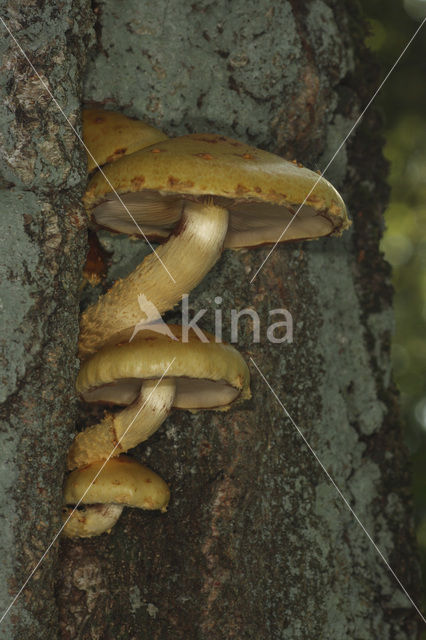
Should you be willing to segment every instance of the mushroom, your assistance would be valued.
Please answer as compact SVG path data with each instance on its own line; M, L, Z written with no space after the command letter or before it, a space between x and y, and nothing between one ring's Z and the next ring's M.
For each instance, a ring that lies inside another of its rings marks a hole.
M89 173L99 166L115 161L125 155L130 154L144 147L149 146L167 138L163 132L141 121L127 117L120 113L96 108L86 108L82 110L83 133L83 139L89 153L87 160Z
M142 292L161 314L170 309L204 277L216 262L224 248L252 247L276 242L285 227L292 221L281 241L309 239L339 234L350 225L342 198L329 182L312 171L267 152L225 137L213 134L193 134L156 143L121 159L104 169L107 179L98 173L91 180L84 198L85 205L95 223L118 232L137 233L138 229L123 206L123 202L147 238L155 240L168 238L167 242L146 258L126 279L116 282L109 291L83 313L80 328L80 356L84 358L105 345L128 339L141 314L137 296ZM120 203L111 187L120 195Z
M182 341L182 327L169 325L170 336L150 330L142 330L132 342L105 348L83 363L77 379L77 389L85 401L128 406L119 413L106 415L100 423L90 427L77 435L68 453L68 469L75 469L68 478L65 487L65 504L98 503L88 514L75 511L71 520L67 525L67 536L95 535L111 528L120 515L123 503L132 506L144 506L146 486L134 497L117 500L117 495L128 495L129 476L116 488L111 479L111 464L114 459L122 461L121 454L150 437L161 425L173 407L195 411L206 409L227 410L233 403L250 397L248 368L240 354L230 345L215 342L215 337L204 331L205 342L193 331L188 332L188 341ZM82 499L82 490L87 487L103 459L108 461L97 481L97 491L91 489ZM113 466L114 478L119 479L120 466ZM163 503L153 499L154 508L164 508ZM168 361L170 365L164 378L165 365ZM109 486L113 486L113 492L109 493Z
M250 397L248 367L238 351L228 344L215 342L215 337L204 331L205 343L194 330L188 331L188 341L182 342L182 326L167 325L176 341L167 335L148 330L141 331L132 342L102 349L82 365L77 380L77 391L86 402L97 402L129 406L117 415L109 414L98 424L89 428L77 435L68 453L68 468L72 469L109 456L115 447L114 456L124 452L150 437L162 424L172 407L191 410L212 409L228 409L234 401ZM171 362L165 378L161 379L167 361Z
M121 515L124 506L134 507L151 510L158 509L165 513L169 501L170 493L167 484L156 473L127 456L121 456L107 461L99 460L73 472L66 479L64 490L64 504L63 511L64 527L62 532L65 537L90 537L99 535L111 529ZM84 504L83 508L75 508L68 505L79 505Z

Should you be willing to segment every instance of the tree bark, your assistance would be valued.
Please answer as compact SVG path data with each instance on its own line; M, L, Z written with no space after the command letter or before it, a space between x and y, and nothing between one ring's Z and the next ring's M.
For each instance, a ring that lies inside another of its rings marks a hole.
M86 244L86 219L80 200L85 178L84 154L77 139L10 34L1 24L1 100L0 139L2 154L0 201L2 228L0 243L1 353L0 412L1 428L0 503L0 616L4 613L53 539L60 526L64 455L72 436L76 414L75 389L79 286ZM59 11L56 2L2 2L0 14L71 121L79 127L81 96L81 73L84 67L85 51L91 40L92 14L85 1L66 0ZM55 544L0 626L0 638L57 638L59 629L55 590L57 548Z
M417 638L419 618L256 369L251 367L253 400L226 414L173 412L158 433L134 453L169 482L173 496L167 516L127 509L111 534L92 541L62 541L57 583L61 638L113 638L188 639ZM261 343L253 343L250 324L242 322L237 347L249 361L251 355L416 602L420 601L418 565L413 551L406 454L402 442L395 390L391 380L389 350L392 323L390 275L378 249L387 194L377 115L372 110L329 169L328 176L345 196L355 225L343 238L277 247L252 285L249 281L269 249L225 253L211 273L189 297L192 310L208 309L201 327L214 330L214 297L223 297L223 339L230 340L230 309L255 308L261 320ZM314 169L324 168L379 82L363 43L363 20L352 2L329 0L267 2L223 1L140 2L108 0L95 5L97 48L86 70L84 98L147 120L173 136L193 131L220 132L299 161ZM30 236L35 257L23 274L15 300L30 300L22 313L19 355L15 350L7 361L19 380L11 390L7 464L16 471L14 502L5 512L18 556L3 570L19 582L43 550L59 520L60 482L72 413L64 415L75 367L77 295L83 233L71 223L78 196L77 176L82 177L78 145L50 103L36 121L57 123L55 141L66 140L75 155L63 154L48 173L40 141L49 129L31 134L28 148L35 151L31 180L6 177L5 196L16 196L15 221L29 210L40 211L45 198L60 229L61 244L50 246L42 234L47 216L35 218L37 234ZM52 552L14 610L26 629L32 625L18 606L25 607L41 626L34 637L55 637L55 607L52 597ZM55 74L62 70L61 99L77 112L79 77L88 19L79 17L77 3L66 7L74 16L73 61L66 54ZM147 252L142 242L101 233L101 242L114 254L105 287L132 268ZM287 308L294 318L294 338L291 344L271 344L266 338L270 309ZM59 34L71 55L71 31L65 31L67 12L62 9L55 34L35 36L39 52ZM22 86L28 90L30 72L19 58ZM26 343L31 345L27 366L19 369ZM17 243L21 252L28 237L22 230ZM17 326L16 313L7 321L11 331ZM49 78L49 61L37 59ZM41 600L45 601L46 620L40 620ZM180 322L179 313L169 313L166 318ZM30 285L45 289L36 298Z
M148 444L139 448L137 455L167 479L174 495L166 518L128 510L111 535L92 542L65 542L62 548L62 582L60 597L64 637L175 638L416 638L418 617L256 370L252 367L252 401L228 414L174 412ZM223 297L224 338L230 340L229 309L254 306L262 321L262 343L254 345L249 324L240 332L238 346L247 359L252 356L413 597L418 600L418 573L410 527L406 464L390 371L389 350L392 323L389 272L378 251L387 192L377 117L372 111L329 169L329 176L346 197L354 220L353 230L340 239L277 248L252 286L248 281L268 251L227 252L190 298L193 310L211 309L202 326L212 331L215 295ZM118 14L112 1L98 3L98 52L87 69L84 99L123 109L129 115L144 118L173 135L196 131L221 132L315 167L324 167L370 97L379 79L364 48L362 19L352 3L324 2L201 2L124 3ZM274 346L264 338L269 309L288 308L294 319L294 343ZM143 256L138 243L103 235L103 241L116 257L107 285Z

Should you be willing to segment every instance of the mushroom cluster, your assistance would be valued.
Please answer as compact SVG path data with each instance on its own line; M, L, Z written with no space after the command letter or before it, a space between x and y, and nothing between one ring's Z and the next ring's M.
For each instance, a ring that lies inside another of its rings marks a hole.
M248 367L238 351L208 335L204 343L193 331L183 342L181 327L171 326L164 332L156 331L152 324L159 314L171 309L202 280L219 258L224 248L236 249L294 240L309 239L340 234L349 224L344 202L329 182L302 166L224 136L212 134L195 134L172 138L153 128L115 113L87 109L84 116L84 136L92 161L88 166L104 165L91 178L83 201L94 225L117 232L143 235L146 239L163 243L126 278L115 283L110 290L81 315L79 351L83 362L76 386L84 400L127 406L121 413L106 415L102 421L78 434L68 454L68 466L71 472L66 479L64 495L65 536L93 536L109 530L119 517L124 505L165 511L169 498L168 486L160 477L122 453L145 440L157 430L173 408L202 409L227 409L235 402L250 397ZM140 294L150 302L134 340L135 326L141 323ZM83 509L73 510L76 504L85 504ZM289 231L280 237L286 225Z
M150 330L141 330L132 342L103 348L91 358L83 363L77 381L77 389L85 401L127 406L121 412L106 415L100 423L89 427L77 435L68 453L67 463L70 471L65 483L64 498L64 517L68 520L64 530L64 535L86 537L100 534L113 526L125 505L165 511L169 498L169 490L166 484L159 476L123 454L148 438L158 429L173 408L195 411L206 409L226 410L235 402L250 397L248 367L238 351L226 344L216 343L214 336L204 332L207 342L201 341L195 332L188 332L188 340L182 341L182 327L169 325L170 336ZM72 505L84 503L84 509L73 510Z

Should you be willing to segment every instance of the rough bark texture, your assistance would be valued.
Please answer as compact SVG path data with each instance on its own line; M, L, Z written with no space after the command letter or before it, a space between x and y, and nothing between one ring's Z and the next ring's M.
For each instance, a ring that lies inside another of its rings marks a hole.
M111 535L91 542L65 542L62 547L62 571L59 589L63 638L101 638L199 639L417 638L418 617L257 372L253 368L253 401L227 414L174 412L155 436L135 453L169 481L174 496L166 517L128 510ZM412 595L418 599L418 571L413 549L408 508L406 462L390 375L389 348L392 325L389 273L378 251L386 193L377 118L372 112L329 170L329 176L346 196L355 224L345 238L278 248L252 286L248 281L266 254L265 250L227 253L191 297L192 309L210 308L202 326L212 331L216 296L223 297L224 339L229 339L229 311L253 305L262 319L262 343L253 345L249 324L240 332L238 346L247 358L253 357ZM324 167L375 88L377 79L362 43L362 19L352 3L316 0L301 2L191 2L123 3L119 13L113 0L96 5L98 49L86 72L85 98L148 120L173 135L196 131L222 132L318 168ZM114 255L107 283L126 272L146 253L141 243L102 234L102 242ZM269 309L288 307L294 318L294 343L282 345L268 344L265 335Z
M419 619L254 367L251 402L227 414L174 412L150 441L134 453L169 481L173 496L167 516L127 510L111 534L92 541L62 542L57 588L62 638L237 639L416 639ZM250 324L242 322L237 346L247 359L252 356L414 598L418 600L418 571L411 538L406 466L390 373L391 295L387 270L378 251L386 191L377 120L372 113L329 170L329 176L348 200L354 222L353 230L340 239L277 248L252 286L248 282L267 250L228 252L191 296L192 309L208 308L202 327L214 329L215 295L223 297L223 339L230 339L230 310L254 306L262 320L261 344L253 344ZM329 0L263 2L242 0L157 2L109 1L95 5L97 48L86 71L85 98L148 120L172 135L195 131L221 132L319 168L324 167L374 89L377 81L362 45L362 21L353 4ZM47 300L54 306L40 326L21 315L31 349L28 366L18 372L22 387L11 387L15 399L13 426L26 437L6 440L9 465L15 464L28 512L24 512L26 541L18 566L26 571L34 560L34 519L43 524L36 540L42 550L59 512L58 485L69 417L61 413L75 366L75 295L80 254L74 229L53 252L59 266L53 267L52 252L36 249L28 279L42 264L50 295L37 300L19 289L18 300L28 300L33 311ZM38 183L6 177L23 196L18 205L31 208L31 199L53 201L52 191L75 203L77 174L64 172L71 161L62 148L57 170L40 171ZM103 243L114 254L106 285L133 267L147 251L142 242L101 234ZM51 565L47 561L34 590L21 602L37 611L40 596L46 599L46 620L52 624L51 635L43 628L34 637L55 637ZM269 309L288 308L294 317L294 342L275 346L265 339ZM75 143L50 106L42 114L59 126L55 139ZM62 103L79 95L76 69L64 85ZM64 389L52 400L57 387L52 380L60 366ZM65 257L63 246L69 249L66 283L58 270ZM55 37L62 33L67 11L62 8ZM37 168L44 151L33 142ZM34 378L37 384L26 398L21 396ZM85 41L79 39L73 54L78 58ZM77 61L65 55L64 72ZM48 366L53 339L56 362ZM69 304L68 320L58 319ZM54 209L62 225L70 221ZM36 38L50 40L44 29ZM13 505L6 513L11 524Z
M59 529L64 457L73 430L76 411L74 382L77 369L78 301L82 265L86 244L86 219L80 203L85 173L84 155L79 143L6 29L1 25L1 97L0 140L2 157L0 201L2 230L0 242L1 353L0 420L1 454L0 477L0 600L1 616ZM1 2L1 15L73 123L79 123L81 96L81 73L84 67L86 49L92 37L93 16L86 2L70 1L62 2L60 11L55 2ZM56 638L58 634L58 613L54 594L57 550L56 543L0 627L0 638Z

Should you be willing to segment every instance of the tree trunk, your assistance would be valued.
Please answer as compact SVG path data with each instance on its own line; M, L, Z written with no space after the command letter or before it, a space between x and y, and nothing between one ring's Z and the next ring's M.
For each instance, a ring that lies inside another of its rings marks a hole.
M86 217L80 202L85 173L84 152L75 136L11 36L1 25L1 62L2 66L0 136L2 151L0 202L2 225L0 242L1 358L0 418L1 422L0 510L0 617L5 611L52 540L60 525L64 453L72 437L76 417L75 378L78 367L76 352L78 333L78 296L86 244ZM67 0L57 12L57 2L33 3L22 2L2 3L0 14L72 122L80 125L81 79L92 16L85 1ZM0 625L0 638L56 638L58 629L58 613L55 601L56 543L30 582Z
M112 533L93 540L62 541L57 587L61 638L242 639L417 638L418 616L255 367L251 366L253 400L228 413L174 411L157 434L133 453L170 482L172 498L167 516L127 509ZM390 372L389 349L392 324L390 274L378 251L387 192L377 115L371 110L327 173L346 198L355 225L341 238L279 247L275 250L252 285L250 281L269 249L226 253L189 299L192 310L208 309L201 325L214 331L215 296L222 296L223 338L230 341L230 309L255 308L261 320L261 342L254 343L250 324L242 322L237 347L248 361L252 357L415 601L419 602L419 573L413 549L408 492L407 462ZM325 166L377 86L378 79L362 41L365 30L354 2L292 0L273 3L249 1L147 2L109 0L95 5L97 48L86 69L84 99L118 109L163 128L170 136L196 131L223 133L301 162L314 169ZM16 492L8 494L6 541L15 539L16 555L4 569L6 579L16 571L9 598L42 551L58 523L62 464L68 443L69 416L62 413L69 400L75 357L78 270L81 265L81 232L72 223L78 190L78 146L51 103L30 120L45 128L30 134L29 149L35 152L30 181L9 177L5 197L15 197L14 219L25 222L28 209L34 218L35 233L21 229L12 265L20 265L30 243L34 256L23 272L7 326L12 332L23 321L7 364L17 381L11 390L7 456L7 482L15 482ZM55 35L35 36L43 73L54 82L43 47L49 46L75 47L54 68L62 93L58 98L76 113L83 38L88 18L78 20L72 35L65 28L67 14L62 8ZM53 550L13 611L29 627L23 606L36 617L43 598L47 615L34 637L56 637L51 583ZM142 242L101 233L102 243L114 254L105 287L140 261L147 251ZM293 343L273 344L265 338L271 309L288 308L294 320ZM49 120L56 125L55 142L64 141L56 168L46 172L42 141L50 145ZM41 218L44 200L59 227L53 245L46 241L46 214ZM21 58L15 81L42 93ZM179 322L178 312L166 317Z

